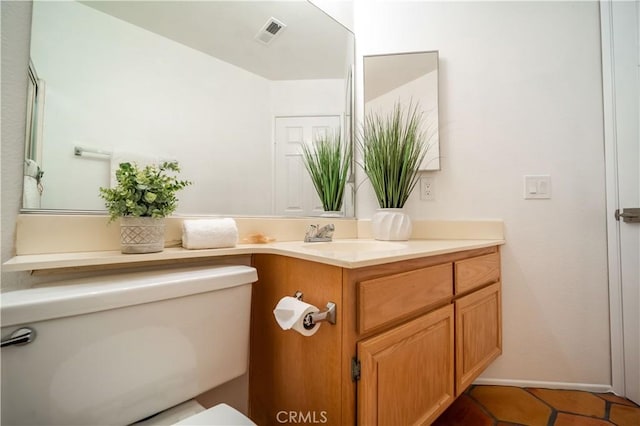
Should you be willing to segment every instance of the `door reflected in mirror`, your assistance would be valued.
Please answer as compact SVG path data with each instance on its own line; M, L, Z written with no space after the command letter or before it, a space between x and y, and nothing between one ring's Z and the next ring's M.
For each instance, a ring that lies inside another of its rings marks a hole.
M39 165L42 164L42 121L44 105L45 82L39 78L35 67L31 61L28 68L27 93L27 101L25 143L23 171L23 208L38 209L41 207L41 201L43 189L42 183L43 173Z
M46 100L40 117L43 132L36 147L31 137L26 145L30 152L41 152L37 165L44 171L40 207L47 210L103 211L105 205L98 195L98 188L110 186L112 172L121 161L152 162L158 160L178 160L182 177L195 183L181 193L177 213L187 215L282 215L277 201L288 188L277 187L275 124L283 117L335 116L335 127L350 141L351 86L348 77L353 65L354 35L308 1L114 1L59 2L33 1L31 58L41 80L46 82ZM352 198L346 208L347 215L353 215ZM272 21L279 30L263 31Z
M391 112L396 104L404 106L419 105L423 118L423 130L425 131L428 145L427 153L419 170L440 170L438 116L438 51L366 56L364 58L364 92L365 114L375 113L384 116Z

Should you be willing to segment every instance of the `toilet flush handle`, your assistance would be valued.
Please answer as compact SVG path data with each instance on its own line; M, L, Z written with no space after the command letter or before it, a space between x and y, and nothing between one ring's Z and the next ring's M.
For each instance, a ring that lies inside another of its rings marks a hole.
M24 345L30 343L35 339L36 333L34 329L27 327L23 327L13 332L9 338L3 339L0 343L0 347L4 347L8 346L17 345L15 346Z

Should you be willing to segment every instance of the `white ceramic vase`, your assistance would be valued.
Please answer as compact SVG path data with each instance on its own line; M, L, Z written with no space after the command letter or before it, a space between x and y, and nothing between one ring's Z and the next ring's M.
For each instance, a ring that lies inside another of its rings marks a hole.
M404 241L409 240L412 230L411 218L406 214L402 208L380 208L373 216L371 222L373 238L377 240L392 241Z
M121 252L127 254L151 253L164 251L164 237L165 223L164 218L136 217L125 216L121 218L120 226L121 246Z
M344 216L344 212L340 211L325 211L319 216L324 217L333 217L335 218Z

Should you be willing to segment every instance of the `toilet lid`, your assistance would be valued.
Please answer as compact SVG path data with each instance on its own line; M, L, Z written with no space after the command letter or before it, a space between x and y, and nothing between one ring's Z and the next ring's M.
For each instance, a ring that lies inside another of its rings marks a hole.
M185 419L175 424L176 425L209 426L219 425L230 426L257 426L255 423L238 411L226 404L222 403L208 409Z

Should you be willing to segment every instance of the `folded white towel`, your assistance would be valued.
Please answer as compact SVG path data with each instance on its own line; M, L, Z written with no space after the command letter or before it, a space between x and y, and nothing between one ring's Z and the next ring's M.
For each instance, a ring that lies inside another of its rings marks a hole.
M38 165L34 160L30 159L25 159L24 166L24 176L28 176L39 179L40 175L40 169Z
M38 182L36 178L31 176L24 176L23 183L23 208L41 208L41 195L40 191L38 187Z
M223 218L219 219L209 219L183 220L182 244L184 248L191 249L200 249L217 248L234 247L238 241L238 232L236 224L234 220L230 218Z

